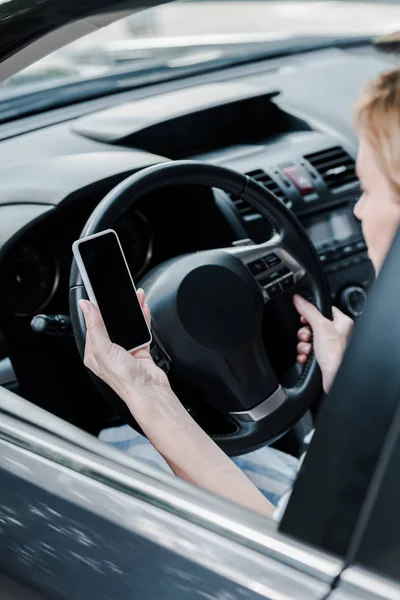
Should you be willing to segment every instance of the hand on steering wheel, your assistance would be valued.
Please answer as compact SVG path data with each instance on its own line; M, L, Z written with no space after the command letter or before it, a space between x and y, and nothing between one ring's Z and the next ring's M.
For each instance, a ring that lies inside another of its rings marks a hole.
M304 365L313 348L321 371L324 391L327 393L330 389L338 369L342 361L345 350L353 330L354 323L351 318L344 314L337 307L332 307L333 320L325 318L315 306L297 294L294 298L294 304L301 317L301 321L304 326L299 329L298 334L299 342L297 346L298 355L297 359L300 364Z
M85 317L87 332L84 359L84 365L114 390L119 396L124 398L129 397L132 402L136 397L148 396L149 391L153 392L160 389L170 389L169 382L164 372L155 365L149 351L149 347L139 349L130 353L110 340L99 309L93 304L86 300L81 300L79 304ZM147 321L150 327L150 311L145 302L144 290L138 289L138 297Z

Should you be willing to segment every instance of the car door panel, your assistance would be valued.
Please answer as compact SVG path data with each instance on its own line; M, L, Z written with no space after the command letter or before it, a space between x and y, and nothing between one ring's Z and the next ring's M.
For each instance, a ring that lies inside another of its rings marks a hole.
M123 489L123 478L114 486L94 475L96 456L89 460L78 462L79 449L75 450L53 437L54 459L40 455L40 445L49 434L21 423L21 440L11 439L9 426L6 436L6 424L14 420L4 414L0 428L0 485L1 493L0 516L0 568L6 576L46 597L73 600L83 598L114 599L130 597L141 598L192 598L289 599L320 600L329 592L331 581L339 566L334 560L329 578L323 573L318 579L305 572L306 568L295 568L206 529L166 510L161 501L156 505L146 502L144 495L135 497ZM293 557L300 552L293 546Z

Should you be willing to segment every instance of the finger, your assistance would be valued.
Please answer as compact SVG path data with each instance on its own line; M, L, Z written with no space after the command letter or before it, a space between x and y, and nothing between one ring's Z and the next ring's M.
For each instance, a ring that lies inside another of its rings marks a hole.
M147 304L145 304L143 308L144 315L149 328L151 331L151 315L150 310ZM150 344L144 348L145 351L149 353L150 353Z
M94 354L91 340L89 335L87 333L85 346L84 351L84 365L95 373L99 372L98 371L98 362Z
M141 306L143 309L145 302L145 293L143 289L141 288L140 287L137 291L137 295Z
M309 324L308 323L307 319L303 316L302 315L300 319L301 323L305 324Z
M311 327L314 327L321 323L324 319L319 310L312 304L306 300L300 295L296 294L293 299L295 307L299 314L307 320Z
M332 306L332 315L334 320L338 320L345 319L349 318L346 315L335 306Z
M307 356L303 354L299 354L297 357L297 362L301 364L302 365L304 365L307 360Z
M89 338L93 353L95 357L107 350L110 343L109 337L100 312L98 308L92 303L86 300L80 300L79 305L84 315L87 331L87 335Z
M142 348L138 349L140 350L135 350L131 352L131 355L135 357L136 358L148 358L150 353L150 344ZM143 308L143 312L147 323L150 330L151 328L151 315L150 310L147 304L144 304L142 308ZM139 294L139 289L138 291L138 296Z
M345 314L341 311L335 306L333 306L332 309L333 320L339 324L343 324L346 328L353 323L353 321L349 316Z
M299 355L304 354L308 356L311 352L312 351L312 347L311 344L300 342L297 346L297 351Z
M298 334L297 335L299 340L303 342L309 342L311 339L311 330L308 328L310 327L303 327L298 330Z
M144 304L143 310L145 318L149 328L151 327L151 315L150 310L147 304Z

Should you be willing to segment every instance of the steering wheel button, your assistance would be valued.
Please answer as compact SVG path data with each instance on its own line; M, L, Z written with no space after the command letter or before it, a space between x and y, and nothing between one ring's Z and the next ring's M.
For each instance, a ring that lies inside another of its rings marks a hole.
M287 290L293 287L294 285L294 278L292 274L290 274L281 281L280 284L282 288L282 290Z
M264 275L260 280L261 284L264 286L266 286L272 283L280 278L280 274L279 271L274 271Z
M264 261L267 267L269 268L273 267L277 265L281 262L277 255L273 253L271 253L263 258Z
M249 269L253 275L258 275L266 270L266 267L262 259L258 259L249 263L247 265Z
M274 283L276 284L269 285L266 289L267 292L270 299L271 298L277 296L282 290L281 285L278 283Z
M271 284L280 279L291 272L289 270L286 266L281 268L265 274L260 278L260 283L264 286Z

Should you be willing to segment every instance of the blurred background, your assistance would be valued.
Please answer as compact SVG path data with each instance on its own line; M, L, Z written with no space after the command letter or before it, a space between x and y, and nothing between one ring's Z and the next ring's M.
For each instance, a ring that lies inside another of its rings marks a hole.
M257 52L279 52L295 42L299 48L310 42L338 37L367 37L385 34L400 30L400 3L396 0L332 0L328 1L308 0L218 0L182 0L172 2L136 13L64 47L12 77L1 85L1 94L13 94L16 87L23 86L45 87L68 81L96 78L116 70L139 74L149 69L174 69L208 63L233 53L237 57L240 52L248 54L250 43Z

